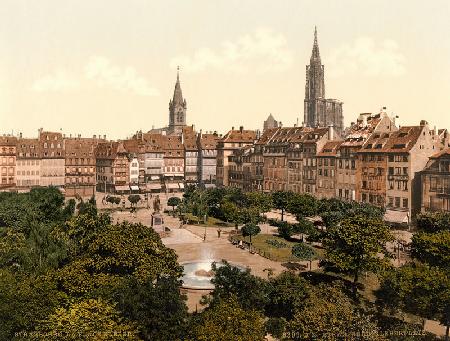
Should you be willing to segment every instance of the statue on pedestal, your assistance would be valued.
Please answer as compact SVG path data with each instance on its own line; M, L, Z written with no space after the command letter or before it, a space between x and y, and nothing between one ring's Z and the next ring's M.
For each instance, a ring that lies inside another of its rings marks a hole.
M161 205L159 195L156 195L156 196L153 201L153 208L154 212L158 212L159 214L161 207Z

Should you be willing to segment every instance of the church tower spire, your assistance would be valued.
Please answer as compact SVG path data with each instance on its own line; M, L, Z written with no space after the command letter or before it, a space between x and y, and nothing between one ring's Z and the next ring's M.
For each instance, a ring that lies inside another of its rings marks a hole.
M306 76L305 99L325 98L324 72L324 67L321 62L318 42L317 37L317 27L315 27L314 34L314 39L311 57L310 60L310 65L307 65L306 70Z
M312 63L316 63L321 64L320 54L319 49L317 35L317 28L315 25L314 36L314 40L312 52L310 61L311 65Z
M182 129L186 124L186 110L187 108L186 101L183 97L180 83L179 70L179 65L177 68L177 77L175 86L172 100L170 100L169 105L169 130L168 128L170 134L176 134L181 133Z
M325 99L324 67L322 64L319 49L317 30L317 26L314 29L314 38L311 56L309 65L306 66L306 80L305 89L304 112L304 125L311 127L327 127L332 124L339 133L343 130L343 125L342 102L334 99Z

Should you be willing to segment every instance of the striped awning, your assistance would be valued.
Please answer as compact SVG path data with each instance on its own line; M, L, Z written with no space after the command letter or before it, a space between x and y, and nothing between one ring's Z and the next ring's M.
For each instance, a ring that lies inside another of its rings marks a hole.
M146 185L146 189L148 190L152 190L161 189L161 184L159 183L147 183Z
M401 224L405 224L409 223L409 213L406 211L401 211L391 210L387 209L383 219L387 222Z

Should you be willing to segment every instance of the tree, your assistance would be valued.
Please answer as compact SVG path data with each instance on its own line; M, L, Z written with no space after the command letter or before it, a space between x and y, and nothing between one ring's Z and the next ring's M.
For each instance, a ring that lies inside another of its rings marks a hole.
M167 202L167 205L172 207L174 213L175 207L176 206L177 206L181 203L181 199L177 197L170 197Z
M247 194L246 192L247 200L248 202L251 207L253 207L257 208L260 213L264 213L270 211L273 205L271 196L268 194L260 192L248 192Z
M132 194L128 196L128 200L130 203L132 208L134 208L141 199L140 195L136 194Z
M63 308L59 308L45 320L38 325L37 332L45 334L47 340L56 341L68 341L87 340L104 341L113 339L116 340L140 340L138 336L138 330L136 325L123 319L119 314L114 305L107 303L100 299L87 299L76 303L71 304L67 309Z
M215 273L214 278L210 281L216 286L211 296L212 298L211 304L213 305L225 298L229 298L232 294L237 298L242 308L249 310L252 309L263 310L268 301L268 295L269 289L268 282L258 277L251 274L249 268L244 270L231 265L223 259L223 265L219 266L213 262L212 269Z
M64 203L64 196L58 188L50 186L52 187L39 187L31 189L29 193L30 200L35 204L42 215L42 220L48 222L59 221L62 216L62 210Z
M294 229L292 225L284 221L282 221L277 228L279 236L287 240L289 240L294 233Z
M319 233L318 229L317 229L311 221L307 220L304 218L298 218L298 223L294 224L293 228L295 233L297 234L301 233L302 235L306 234L309 237L314 237L318 235ZM302 240L303 242L303 238L302 236Z
M132 276L141 282L148 280L152 281L164 276L173 276L177 278L182 275L182 268L177 262L175 251L164 246L158 234L152 229L140 224L131 224L127 222L114 225L107 225L106 228L101 228L88 239L84 239L83 242L90 241L87 245L83 243L83 252L71 262L58 270L57 275L60 286L64 291L76 296L82 296L94 291L113 287L125 277Z
M450 213L444 212L425 212L427 213L418 214L416 218L416 222L418 229L427 232L432 233L441 231L445 230L450 231Z
M300 260L305 260L309 261L310 267L310 271L311 269L311 261L317 257L317 255L314 249L310 246L302 242L293 246L292 251L292 255L296 257Z
M331 265L336 270L353 275L354 291L356 295L356 285L359 278L359 274L363 271L374 271L378 270L383 266L384 262L379 256L380 253L388 254L385 248L386 241L394 240L387 226L381 220L368 218L364 216L351 216L342 220L340 224L332 226L328 228L323 242L326 250L326 260L325 265Z
M0 340L13 340L15 333L34 330L35 326L39 320L48 315L56 308L61 305L66 303L68 299L67 295L59 291L56 282L48 272L46 275L32 276L25 274L17 274L3 268L0 272Z
M260 227L257 225L252 223L248 223L242 227L242 233L244 237L249 236L250 238L250 245L252 242L252 236L254 236L260 233L261 231Z
M230 202L225 202L222 206L222 210L224 217L226 221L234 223L235 226L237 230L237 228L242 222L242 217L238 208L236 205Z
M121 201L120 197L114 196L107 196L106 198L106 202L110 202L108 203L119 205Z
M228 187L225 192L224 201L227 201L232 203L239 207L245 207L249 206L248 204L247 197L240 188Z
M114 298L117 303L118 301L117 309L121 311L123 316L139 324L139 335L145 340L165 341L168 340L181 340L186 330L187 311L186 300L186 296L180 293L180 281L173 277L162 277L153 282L147 279L143 284L133 278L123 282L115 291Z
M248 223L256 224L262 221L261 213L260 212L258 208L253 206L251 207L247 207L239 208L237 213L238 213L241 218L240 218L244 224L250 224Z
M296 312L303 306L303 303L309 294L311 288L307 281L294 273L285 271L270 280L269 283L270 287L269 302L266 307L266 314L270 317L283 318L287 320L291 320Z
M442 230L435 233L428 233L420 232L413 235L411 247L411 255L415 258L430 265L450 269L450 230Z
M284 214L288 207L293 196L293 193L289 191L276 191L272 193L272 198L273 206L277 209L281 210L281 221L285 220L284 219Z
M74 215L76 206L76 202L74 198L68 200L63 210L63 214L64 220L66 220L70 218L70 217Z
M384 277L377 295L379 305L392 311L400 310L427 318L439 320L442 324L446 326L446 338L448 339L450 320L450 277L447 271L434 267L418 263L411 263L394 270L387 272Z
M289 195L288 207L287 208L289 212L293 214L299 219L306 217L309 217L317 215L317 207L318 203L316 198L309 194L296 194L298 193Z
M258 312L254 310L245 310L240 306L239 301L236 297L229 297L222 300L195 317L192 325L190 328L190 336L187 340L204 341L252 341L263 340L265 335L263 316Z
M333 286L321 284L313 290L304 301L302 309L297 310L292 320L288 322L287 332L287 336L297 340L332 340L348 338L353 335L355 337L350 339L359 339L358 336L369 331L374 334L367 335L363 340L385 340L382 336L377 333L378 328L370 316L366 316L355 309L352 302L343 292L341 286L335 285Z

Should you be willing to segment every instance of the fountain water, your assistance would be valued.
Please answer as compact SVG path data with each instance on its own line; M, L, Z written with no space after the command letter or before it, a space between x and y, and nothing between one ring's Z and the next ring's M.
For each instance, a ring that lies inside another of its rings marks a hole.
M212 270L212 263L215 262L219 268L223 263L219 261L214 260L214 252L210 249L208 245L202 245L201 254L201 260L188 262L180 264L184 266L184 271L182 279L184 288L195 289L199 289L210 290L214 289L214 285L211 283L211 279L215 276ZM236 266L240 269L242 267Z

